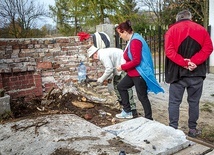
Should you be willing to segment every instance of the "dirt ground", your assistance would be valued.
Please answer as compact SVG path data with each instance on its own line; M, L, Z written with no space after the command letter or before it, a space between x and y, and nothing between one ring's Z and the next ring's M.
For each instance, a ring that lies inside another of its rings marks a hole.
M116 108L112 108L111 106L107 106L103 104L84 102L94 106L86 108L81 108L74 105L73 102L78 100L79 96L69 93L67 95L63 95L63 97L61 93L52 93L48 98L44 99L35 99L29 102L25 102L23 98L19 98L11 101L11 107L12 113L8 115L3 116L3 120L0 122L14 121L20 119L38 117L42 115L65 114L72 113L70 114L75 114L100 127L108 126L126 120L119 120L114 118L115 115L121 111ZM214 144L214 123L213 119L214 107L214 90L213 86L210 82L214 82L214 76L210 76L205 82L204 87L204 91L201 99L200 108L200 117L198 121L198 126L202 131L202 135L198 138L208 143ZM152 104L153 116L154 120L164 124L168 126L168 112L167 108L168 104L168 89L169 85L163 83L162 85L165 90L165 93L157 94L149 94L149 98ZM185 95L180 109L180 113L179 128L186 133L188 132L188 128L187 124L188 120L188 105L186 101L186 95ZM135 99L137 106L139 116L144 116L143 109L135 94Z
M112 120L116 114L120 112L120 110L116 109L109 108L109 107L102 104L96 103L83 102L86 104L91 104L94 106L91 108L81 108L76 106L71 103L77 101L78 102L76 96L72 94L68 94L60 99L60 94L52 94L48 102L48 105L43 106L40 99L35 99L29 102L25 102L23 98L17 98L19 99L11 101L11 106L12 116L10 116L3 121L13 121L19 119L23 119L27 117L37 117L43 115L64 114L75 114L100 127L108 126L113 124Z

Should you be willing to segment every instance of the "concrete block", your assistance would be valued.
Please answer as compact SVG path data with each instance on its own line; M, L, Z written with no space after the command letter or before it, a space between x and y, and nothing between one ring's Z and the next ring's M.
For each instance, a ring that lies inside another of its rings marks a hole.
M0 97L0 108L1 106L0 111L0 115L4 114L6 112L10 112L11 111L10 106L10 96L6 94L4 97Z
M178 130L155 121L152 121L142 117L138 117L138 118L128 120L111 126L106 127L102 128L107 132L109 132L120 138L125 142L130 144L131 145L135 146L141 150L141 154L139 155L170 155L189 146L190 142L186 138L185 134L180 130Z

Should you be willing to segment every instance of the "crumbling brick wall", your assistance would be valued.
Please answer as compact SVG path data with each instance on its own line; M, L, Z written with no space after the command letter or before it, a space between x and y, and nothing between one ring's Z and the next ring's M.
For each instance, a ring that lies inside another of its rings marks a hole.
M5 89L8 94L13 98L22 97L42 97L46 93L53 87L59 88L68 80L77 81L77 68L80 62L83 61L87 67L87 73L89 77L95 79L101 75L103 71L103 66L98 62L93 61L91 62L88 60L86 51L89 46L90 39L86 41L81 42L77 36L71 37L43 38L12 39L0 39L0 89Z

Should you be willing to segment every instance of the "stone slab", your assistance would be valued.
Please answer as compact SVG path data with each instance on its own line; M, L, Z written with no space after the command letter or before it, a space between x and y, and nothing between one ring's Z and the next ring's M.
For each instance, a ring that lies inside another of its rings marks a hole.
M164 125L155 121L151 121L141 117L129 120L107 127L101 128L75 115L69 114L56 114L54 115L43 116L39 117L21 120L4 124L0 124L0 155L16 154L17 155L53 155L59 153L63 154L94 155L118 155L121 150L125 150L128 155L158 155L165 154L163 155L171 154L186 147L190 143L183 132Z
M119 137L125 142L135 146L139 149L141 150L141 154L144 155L144 154L149 155L160 155L162 154L167 155L172 154L184 148L188 147L189 146L191 142L186 139L186 136L183 131L174 129L174 128L165 125L158 122L149 120L143 117L138 117L138 118L127 121L110 126L103 128L106 132L109 132Z
M189 155L187 154L194 155L202 155L206 153L204 152L207 152L210 148L203 145L199 144L193 142L192 145L191 145L185 149L178 152L173 155Z
M210 152L205 155L214 155L214 150Z
M0 155L39 155L44 155L57 154L56 152L63 154L94 155L99 155L103 154L108 155L118 155L121 149L120 146L122 145L114 145L119 142L117 142L117 137L110 133L106 132L102 129L87 121L75 115L69 114L60 115L53 115L45 116L33 119L27 119L5 124L0 124ZM139 150L135 150L135 146L131 146L127 144L123 143L122 147L126 147L135 152L139 152ZM138 155L135 153L130 153L134 155Z
M0 115L4 114L6 112L11 112L10 105L10 96L6 94L4 97L0 97Z

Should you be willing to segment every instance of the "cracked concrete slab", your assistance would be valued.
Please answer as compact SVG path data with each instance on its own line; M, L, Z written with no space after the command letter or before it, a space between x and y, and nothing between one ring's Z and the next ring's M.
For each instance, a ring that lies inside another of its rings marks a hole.
M155 121L152 121L142 117L141 117L134 119L103 128L104 130L113 134L116 136L120 137L123 141L132 145L141 150L141 154L152 155L159 155L164 154L162 155L172 154L179 151L180 150L187 147L190 143L191 142L186 139L186 135L181 130L177 130L173 128L160 123Z
M135 152L139 152L135 147L128 144L123 143L119 145L115 145L119 142L116 136L110 133L106 132L102 129L87 121L75 115L69 114L64 114L62 115L53 115L45 116L34 119L27 119L15 122L0 125L0 155L20 155L18 154L27 155L46 155L55 154L66 151L68 154L77 155L101 155L108 154L110 155L119 154L120 146L129 148L133 153L130 154L135 154Z
M127 154L131 155L150 154L169 154L173 152L176 152L190 143L185 137L183 132L164 125L155 121L151 121L141 117L129 120L110 126L103 128L101 128L75 115L69 114L63 114L61 115L54 115L44 116L33 119L27 119L0 125L0 155L20 155L18 154L27 155L31 154L34 155L54 155L58 154L87 155L118 155L121 149L125 150Z

